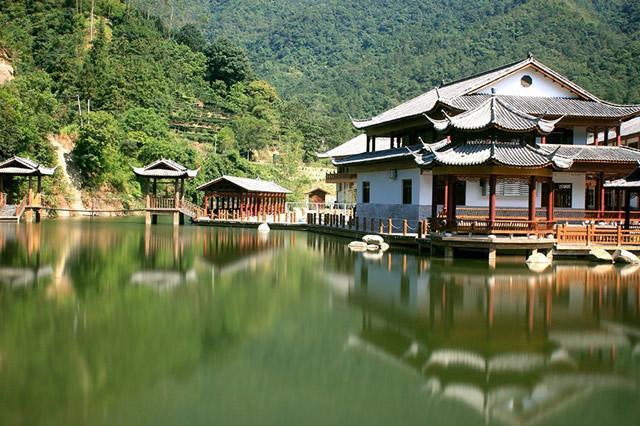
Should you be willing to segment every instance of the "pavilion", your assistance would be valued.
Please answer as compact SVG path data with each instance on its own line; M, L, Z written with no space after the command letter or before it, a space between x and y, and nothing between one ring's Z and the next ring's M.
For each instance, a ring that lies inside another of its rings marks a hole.
M133 171L137 176L145 179L146 194L145 199L145 224L157 223L157 216L160 214L171 214L173 217L173 225L184 223L184 213L192 217L197 216L197 209L194 209L192 205L184 199L184 183L186 179L192 179L196 177L199 169L192 170L172 160L166 159L161 159L140 168L133 167ZM159 184L164 186L164 196L158 196Z
M32 160L25 158L15 156L0 163L0 216L14 220L19 220L24 212L25 222L39 221L40 217L40 209L42 202L41 196L42 188L42 176L51 176L55 173L55 168L48 168ZM27 194L20 200L12 200L10 195L5 192L5 185L11 185L15 177L27 178L28 186ZM35 177L36 185L35 191L33 186Z
M203 206L204 210L204 215L213 218L245 218L277 214L285 212L286 197L291 191L273 182L264 180L224 175L199 186L197 189L204 192Z
M640 150L622 145L621 123L640 115L640 105L619 105L604 101L529 55L526 59L443 85L369 119L352 121L354 127L366 133L364 147L357 153L342 155L346 151L338 147L330 158L338 170L347 170L356 176L358 217L370 219L406 219L414 222L429 218L436 224L453 231L510 234L538 229L544 234L557 222L614 221L621 217L625 205L621 190L604 184L627 175L635 169L640 159ZM612 142L610 129L614 129Z

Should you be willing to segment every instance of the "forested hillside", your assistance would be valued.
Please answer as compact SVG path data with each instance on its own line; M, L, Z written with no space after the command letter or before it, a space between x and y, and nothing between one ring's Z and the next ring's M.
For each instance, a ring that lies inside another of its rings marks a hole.
M223 34L245 47L259 75L273 83L285 97L299 99L343 117L348 112L359 117L373 114L446 81L526 57L529 52L605 99L618 102L640 102L640 7L638 0L277 0L214 0L211 7L214 14L209 22L212 37Z
M298 175L303 160L314 159L314 152L336 144L351 133L346 121L316 115L299 104L284 101L270 84L258 78L244 51L224 38L205 41L200 27L187 19L169 18L172 26L152 14L163 9L146 7L145 2L108 0L84 1L0 1L0 61L15 70L0 86L0 160L15 155L26 155L50 165L56 164L51 138L71 143L70 162L82 188L88 193L115 193L126 205L140 198L141 187L131 173L131 166L148 163L161 157L172 158L192 168L202 167L197 183L192 181L189 191L192 196L196 184L224 173L275 179L301 192L307 178ZM48 193L64 192L59 181L54 181ZM260 165L250 160L260 153L269 160Z

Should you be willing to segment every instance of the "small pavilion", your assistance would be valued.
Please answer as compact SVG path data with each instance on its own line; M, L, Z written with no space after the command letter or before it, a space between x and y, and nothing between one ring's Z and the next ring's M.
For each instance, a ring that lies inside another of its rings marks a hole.
M305 193L307 194L309 203L314 204L320 204L324 205L326 201L326 197L330 192L320 187L317 187Z
M191 179L196 177L199 169L192 170L172 160L166 159L160 159L150 164L140 168L133 167L133 171L137 176L145 179L145 224L156 224L158 214L169 214L173 215L173 224L176 225L184 223L184 214L192 215L193 209L187 207L191 205L184 200L184 183L186 179ZM163 194L158 196L160 190Z
M285 213L286 198L291 191L271 181L224 175L201 185L197 189L204 192L203 206L205 215L214 218L245 218Z
M19 220L23 213L26 222L39 221L40 217L40 209L42 202L41 197L43 176L51 176L55 173L55 168L48 168L32 160L25 158L15 156L0 163L0 209L3 217L8 217ZM20 200L12 199L4 189L12 185L15 177L27 178L28 186L27 194ZM34 191L34 179L36 184L36 187Z
M629 229L631 224L632 216L632 197L634 194L637 199L640 194L640 168L638 168L628 176L624 178L605 183L604 187L608 189L614 189L623 191L624 195L624 228Z
M488 216L486 224L482 225L475 221L472 226L481 228L472 231L500 232L496 212L496 198L498 183L525 184L528 188L527 224L531 228L549 228L554 219L554 187L552 181L553 170L565 170L571 167L572 159L558 154L558 149L545 146L545 137L553 131L558 120L547 120L516 110L494 95L477 107L452 117L443 112L444 118L434 119L425 115L439 134L446 134L445 138L434 144L423 144L422 151L415 154L417 164L423 168L432 169L433 174L432 203L432 218L437 218L437 188L440 181L444 189L444 209L446 216L445 227L450 230L461 230L456 217L456 182L463 178L479 180L486 189L488 196ZM538 181L548 186L546 205L546 221L539 221L536 210L537 188ZM536 136L542 137L542 144L536 144Z

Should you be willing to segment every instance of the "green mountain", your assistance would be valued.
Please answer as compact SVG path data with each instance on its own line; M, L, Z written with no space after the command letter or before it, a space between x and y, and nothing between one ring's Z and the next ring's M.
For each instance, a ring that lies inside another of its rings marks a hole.
M274 84L286 98L297 99L343 117L347 112L359 117L373 114L447 81L523 58L529 52L604 99L621 103L640 102L640 2L634 0L449 0L213 0L211 4L210 34L214 37L222 34L245 47L259 75Z

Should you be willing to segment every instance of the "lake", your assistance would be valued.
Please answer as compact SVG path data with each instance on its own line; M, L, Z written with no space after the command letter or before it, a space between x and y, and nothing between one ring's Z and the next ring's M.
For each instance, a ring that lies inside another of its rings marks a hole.
M493 270L484 261L463 259L449 262L392 250L381 256L348 252L347 240L296 231L274 231L260 236L255 230L161 225L145 227L140 218L128 219L74 220L0 226L0 425L67 425L352 424L356 425L595 424L636 425L640 416L640 268L636 266L593 266L578 262L557 262L545 271L530 271L520 259L501 259Z

